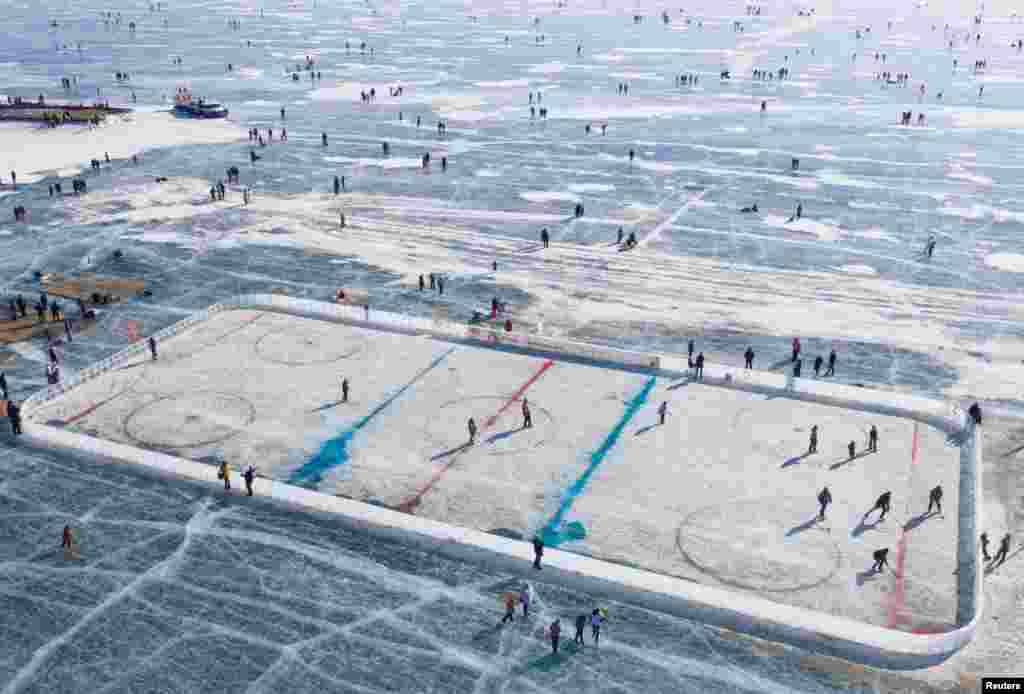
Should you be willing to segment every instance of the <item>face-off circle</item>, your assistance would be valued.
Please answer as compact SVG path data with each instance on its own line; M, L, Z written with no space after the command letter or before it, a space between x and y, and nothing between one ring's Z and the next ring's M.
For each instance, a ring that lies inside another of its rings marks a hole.
M171 396L163 396L136 408L124 419L123 426L125 434L136 443L146 446L160 448L184 448L204 446L224 441L237 435L255 420L256 408L248 399L235 394L211 391Z

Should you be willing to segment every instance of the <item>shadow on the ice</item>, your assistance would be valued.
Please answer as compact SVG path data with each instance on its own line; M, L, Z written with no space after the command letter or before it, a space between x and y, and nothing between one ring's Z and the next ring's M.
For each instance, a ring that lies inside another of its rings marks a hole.
M494 434L486 439L486 443L493 443L510 437L516 433L524 430L526 428L521 426L516 428Z
M881 571L871 568L869 570L858 572L856 578L856 583L859 588L866 583L876 580Z
M579 645L571 641L561 644L559 653L550 653L542 657L537 658L529 662L524 669L545 672L553 670L558 667L571 656L579 652Z
M790 537L798 534L816 526L820 520L817 515L809 520L788 530L786 533L786 537Z
M665 389L671 391L685 386L692 382L692 375L687 375L684 380L669 386Z
M882 521L880 518L872 523L866 523L867 514L865 515L851 532L851 536L855 538L860 537L865 531L875 529Z
M661 425L659 423L655 423L644 427L640 429L635 432L635 436L639 436L644 434L656 428Z
M467 442L458 446L433 456L430 460L433 462L456 454L471 447L471 443Z
M852 457L848 457L832 464L829 468L831 470L836 470L856 460L867 456L873 453L873 451L863 451L858 453Z
M1024 552L1024 545L1012 553L1008 554L1006 558L997 563L990 563L984 570L984 574L987 576L1000 569L1004 565L1016 557Z
M925 512L908 520L903 527L904 531L909 531L918 527L930 518L937 515L942 515L937 511L935 512Z
M799 464L803 460L813 454L808 452L799 456L791 458L785 461L780 467L780 469L784 469L791 466Z

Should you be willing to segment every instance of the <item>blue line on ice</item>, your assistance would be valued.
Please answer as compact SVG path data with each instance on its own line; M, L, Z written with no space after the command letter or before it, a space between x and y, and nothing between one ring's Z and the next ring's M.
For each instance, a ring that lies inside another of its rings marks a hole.
M585 533L580 525L575 523L564 532L561 527L564 518L576 500L584 491L591 477L605 459L620 437L626 426L647 401L656 381L656 377L650 377L639 393L628 402L624 412L618 423L609 433L599 448L590 454L590 462L583 474L562 494L562 501L558 509L542 530L542 538L545 546L557 546L563 542L574 539L582 539Z
M288 483L314 488L319 485L327 471L334 467L348 462L349 458L348 446L354 435L424 376L443 362L456 348L452 347L433 360L430 364L421 370L408 382L375 407L371 412L359 420L352 426L344 430L337 436L325 442L316 454L289 477Z

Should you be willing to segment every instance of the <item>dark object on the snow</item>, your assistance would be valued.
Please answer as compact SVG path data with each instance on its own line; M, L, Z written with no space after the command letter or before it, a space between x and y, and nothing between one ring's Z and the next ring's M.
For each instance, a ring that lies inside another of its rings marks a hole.
M982 422L982 414L980 406L977 402L972 404L968 410L968 413L972 418L976 424L980 425Z
M799 170L800 163L800 159L795 157L794 156L791 160L791 170L795 171Z
M123 252L120 250L115 250L112 255L113 260L121 260L123 257Z
M154 361L157 359L157 344L155 338L152 336L150 336L147 341L151 356Z

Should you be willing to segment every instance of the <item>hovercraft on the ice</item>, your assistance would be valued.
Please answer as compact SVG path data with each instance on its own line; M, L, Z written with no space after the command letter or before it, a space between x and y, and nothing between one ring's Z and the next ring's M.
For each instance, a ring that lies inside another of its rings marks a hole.
M206 101L202 99L194 100L191 94L187 89L181 88L176 95L173 113L179 117L211 119L227 117L229 110L218 103Z

